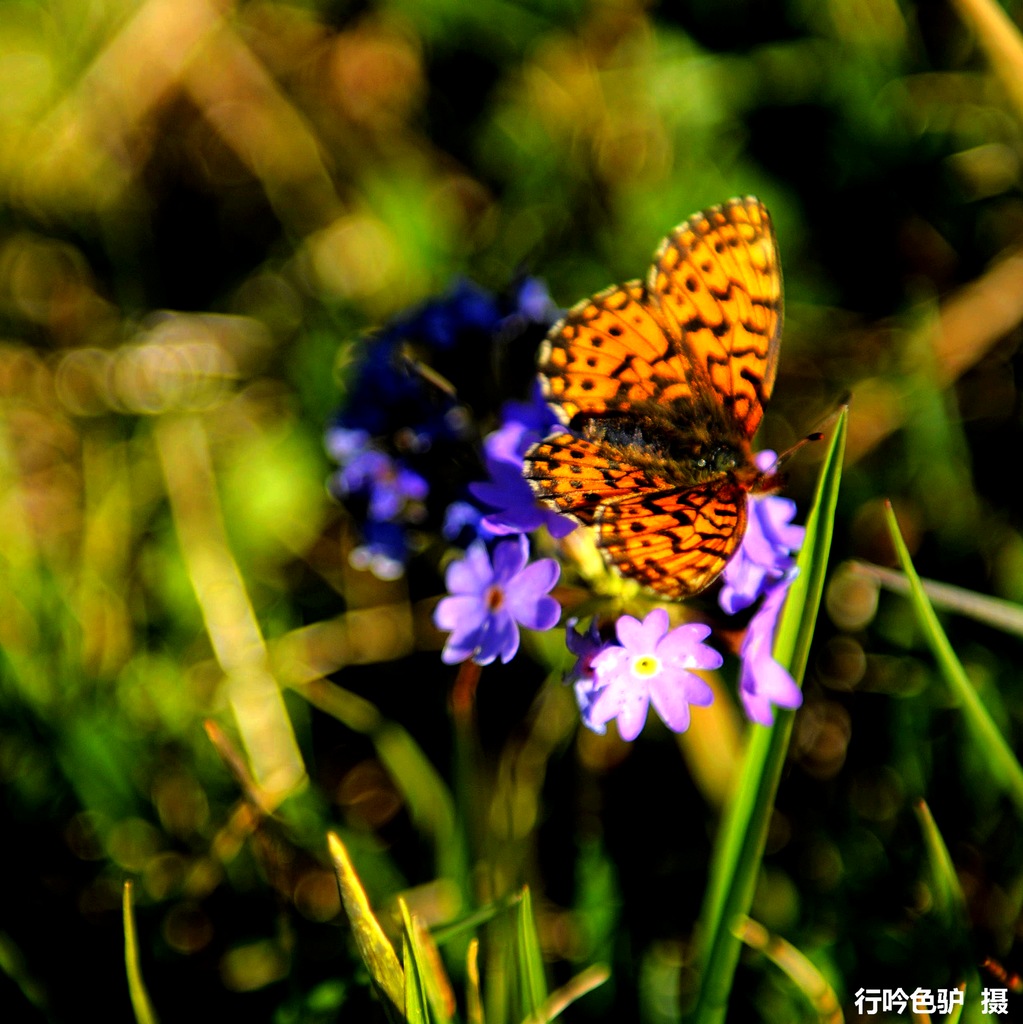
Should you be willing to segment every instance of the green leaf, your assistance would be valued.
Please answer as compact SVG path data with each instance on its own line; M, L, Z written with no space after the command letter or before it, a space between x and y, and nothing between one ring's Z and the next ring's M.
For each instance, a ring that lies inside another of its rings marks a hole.
M432 1020L439 1024L450 1024L455 1007L455 999L438 950L429 933L420 920L413 915L403 899L399 899L403 925L403 963L406 974L406 1007L409 1001L409 973L416 973L416 984L426 998Z
M352 928L357 947L375 984L388 1000L383 1005L397 1011L399 1020L406 1003L406 983L403 971L392 946L373 912L364 889L354 869L345 846L337 834L330 832L327 837L329 850L334 866L341 898Z
M914 807L923 835L933 894L933 910L947 926L953 924L966 928L966 903L952 859L942 836L925 801L919 800Z
M524 887L516 915L516 936L518 979L522 1005L527 1016L538 1014L546 1001L548 994L545 970L528 887Z
M132 899L132 884L130 880L126 880L123 887L122 908L125 948L125 961L129 992L134 1013L138 1024L157 1024L157 1019L142 977L138 959L138 949Z
M404 994L405 1020L410 1024L430 1024L430 1016L423 981L412 945L410 934L406 929L403 935L402 945L405 983Z
M914 567L898 526L894 512L889 503L886 507L887 522L901 565L910 584L910 598L924 636L931 649L941 673L961 705L966 723L985 764L993 779L1004 791L1023 816L1023 769L985 707L963 668L938 620Z
M768 825L790 738L794 712L778 708L776 723L772 727L752 726L752 732L735 793L729 805L712 858L709 885L699 923L698 962L702 969L701 985L692 1019L700 1024L719 1024L724 1020L741 945L736 933L738 926L749 914L766 840ZM847 413L843 410L836 424L820 474L814 503L807 521L805 539L797 561L798 574L791 586L779 623L774 650L776 661L788 668L796 683L801 685L822 594L830 547L845 444Z

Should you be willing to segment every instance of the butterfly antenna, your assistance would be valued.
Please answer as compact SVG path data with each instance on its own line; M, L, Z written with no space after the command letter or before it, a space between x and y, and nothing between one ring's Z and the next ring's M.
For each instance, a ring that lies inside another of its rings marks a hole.
M813 431L797 442L780 455L775 462L774 470L779 468L808 443L822 440L828 429L843 411L848 408L851 397L851 392L846 392L837 404L837 407L820 422L818 428Z
M786 463L801 449L808 443L822 440L824 436L823 431L814 431L798 441L778 456L774 464L772 471L777 471Z

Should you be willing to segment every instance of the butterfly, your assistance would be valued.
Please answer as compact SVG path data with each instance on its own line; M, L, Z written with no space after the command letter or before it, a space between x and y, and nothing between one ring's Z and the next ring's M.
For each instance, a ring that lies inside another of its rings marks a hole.
M697 594L717 578L741 542L747 523L747 495L775 491L783 482L775 470L760 471L750 447L775 383L783 314L781 269L771 218L758 198L734 198L689 217L662 241L646 279L613 286L575 305L549 332L539 351L539 373L546 400L566 427L529 448L523 471L540 502L593 528L604 558L620 572L667 598L680 599Z

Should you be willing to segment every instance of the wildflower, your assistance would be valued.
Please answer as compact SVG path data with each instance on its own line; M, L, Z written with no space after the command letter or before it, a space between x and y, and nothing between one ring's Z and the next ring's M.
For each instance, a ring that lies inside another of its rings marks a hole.
M561 538L573 531L578 523L568 517L539 505L528 482L522 475L522 462L512 463L488 457L487 468L490 477L489 481L470 484L468 489L472 495L487 505L495 506L496 510L483 517L482 524L494 534L500 535L529 532L545 524L552 537Z
M325 435L325 448L330 457L342 466L348 463L367 448L370 442L370 436L367 431L360 429L351 429L336 425L328 429Z
M484 514L474 505L465 501L453 501L445 511L441 531L442 535L449 541L456 542L466 533L473 538L491 535L480 525Z
M592 661L595 689L587 708L583 709L583 722L594 731L602 732L609 721L617 719L619 733L624 740L633 740L644 727L650 702L669 728L677 732L684 732L690 724L690 704L705 706L711 703L713 694L709 686L690 670L719 668L723 660L721 654L701 642L710 634L710 628L702 624L685 624L669 631L669 617L664 609L656 608L642 622L626 614L617 623L618 644L609 646L595 655Z
M529 532L545 525L554 538L561 538L574 530L577 524L569 518L538 504L529 483L523 478L523 457L528 449L548 435L558 421L546 402L538 383L534 382L529 401L522 402L512 401L504 404L501 411L501 425L484 439L485 462L489 480L468 485L469 491L475 498L494 509L482 518L482 527L494 535Z
M726 566L722 575L724 585L719 595L719 604L726 613L732 614L749 606L783 580L791 576L795 567L794 553L802 546L805 528L790 523L796 511L795 503L788 499L774 495L761 497L752 496L749 502L747 531L738 550ZM766 470L775 460L775 453L767 450L757 453L756 459L759 469Z
M467 481L479 476L475 418L495 412L497 389L492 370L503 361L532 365L532 352L556 315L542 282L526 278L506 297L494 295L467 281L458 282L447 295L425 303L399 317L359 345L347 375L347 398L325 437L327 450L340 466L330 484L335 494L345 502L357 524L368 534L373 523L393 523L384 549L370 539L358 552L366 568L393 573L395 553L401 566L408 560L423 532L440 531L451 503L465 500ZM487 536L489 531L482 525L476 536ZM395 542L403 535L403 548Z
M380 522L392 521L398 518L412 502L422 502L427 496L429 488L425 479L382 452L367 447L354 455L334 476L335 486L341 495L346 496L363 492L368 498L368 519Z
M777 624L790 581L786 580L776 585L769 591L762 604L749 623L740 651L742 665L740 673L739 693L747 716L751 721L767 726L774 723L773 705L791 709L799 707L802 701L802 694L789 672L773 658L773 646Z
M599 691L593 668L593 661L598 654L610 645L601 638L596 618L591 621L590 628L585 632L575 630L577 620L573 618L566 623L566 645L571 653L575 654L577 659L571 670L565 675L564 683L572 684L583 721L589 724L589 715L590 709ZM595 731L603 732L603 726Z
M749 720L765 725L774 724L773 705L789 708L799 707L803 696L791 676L773 657L773 645L778 621L788 588L795 574L796 564L793 555L803 544L805 528L791 523L796 504L779 496L754 497L750 499L747 531L737 553L725 568L719 602L723 610L731 614L750 606L760 598L762 603L749 622L741 648L740 697ZM767 470L775 460L774 452L762 451L755 456L760 470Z
M438 603L433 619L439 628L450 632L441 656L445 663L454 664L470 658L480 665L490 664L498 657L506 664L519 648L519 626L545 631L556 624L560 615L560 605L549 593L559 577L560 569L556 561L547 558L528 564L529 547L522 535L496 544L492 563L484 542L477 540L470 545L464 559L454 562L446 572L446 584L450 595Z
M560 422L545 399L539 383L534 380L528 401L508 401L501 408L501 426L484 438L484 451L488 457L518 464L520 469L524 455L534 444L545 439Z

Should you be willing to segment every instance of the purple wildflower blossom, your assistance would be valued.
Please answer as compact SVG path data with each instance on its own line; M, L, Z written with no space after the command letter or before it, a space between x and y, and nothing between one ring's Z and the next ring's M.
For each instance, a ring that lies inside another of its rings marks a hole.
M749 502L747 530L738 550L726 566L722 575L724 585L719 595L719 604L726 613L732 614L747 607L769 591L780 581L790 577L795 565L792 553L798 551L802 545L805 533L804 528L790 523L796 511L795 503L788 499L774 495L761 497L752 496ZM757 465L762 470L768 469L775 461L775 452L765 450L756 454Z
M483 541L475 541L469 546L465 558L450 564L446 574L446 584L450 595L442 599L435 609L434 620L439 629L451 631L441 655L444 663L455 664L470 658L480 665L490 664L498 657L506 664L519 649L519 625L536 630L548 630L556 624L560 615L560 605L549 594L561 572L556 560L547 558L528 564L529 547L522 535L496 544L492 562Z
M491 539L494 535L482 525L483 513L474 505L465 501L455 501L450 504L445 511L441 531L442 535L449 541L456 542L463 534L467 534L472 538Z
M569 651L576 655L576 662L570 671L565 675L564 683L572 684L583 721L588 723L590 709L599 691L599 686L594 675L593 661L597 655L610 645L600 637L596 617L592 620L589 629L584 632L575 630L577 620L573 618L566 623L565 641ZM603 727L595 731L604 732Z
M773 705L793 709L799 707L802 701L802 693L790 674L773 658L773 646L777 623L787 592L790 580L785 580L773 586L749 624L740 651L742 666L740 674L740 696L747 716L751 721L767 726L774 723Z
M651 701L658 714L673 731L684 732L690 724L690 704L705 706L712 702L713 694L709 686L690 670L719 668L723 660L721 654L701 642L710 634L710 628L702 624L688 623L669 631L669 614L662 608L655 608L642 622L628 615L620 617L617 624L618 645L610 645L592 659L595 689L586 708L582 708L584 724L598 732L603 732L608 722L617 718L619 734L627 741L633 740L643 728Z
M521 465L524 455L532 445L546 438L560 422L545 400L539 382L534 381L528 400L523 402L515 401L506 402L501 408L501 426L484 438L484 450L487 457Z
M339 425L335 425L327 429L325 436L325 447L327 452L333 460L343 466L349 462L368 447L371 438L367 431L360 429L351 429Z
M749 518L746 534L737 552L723 572L724 585L719 596L720 606L729 614L742 610L762 598L762 603L749 622L741 648L740 696L748 718L760 724L771 725L774 720L773 705L789 708L799 707L803 696L790 675L773 657L774 637L787 590L795 574L794 553L801 548L805 535L805 528L790 523L797 507L790 500L776 496L750 497ZM756 455L757 466L765 472L775 461L775 452L763 451Z
M370 520L385 522L395 520L410 502L421 502L426 498L429 488L426 480L418 474L406 468L386 454L369 447L356 453L336 474L337 485L343 495L365 492L368 496L368 516Z
M523 478L521 460L515 463L487 457L489 481L469 484L470 494L487 505L494 506L496 510L482 517L482 525L497 535L529 532L545 525L552 537L560 539L573 531L578 524L568 517L539 505L528 482Z

